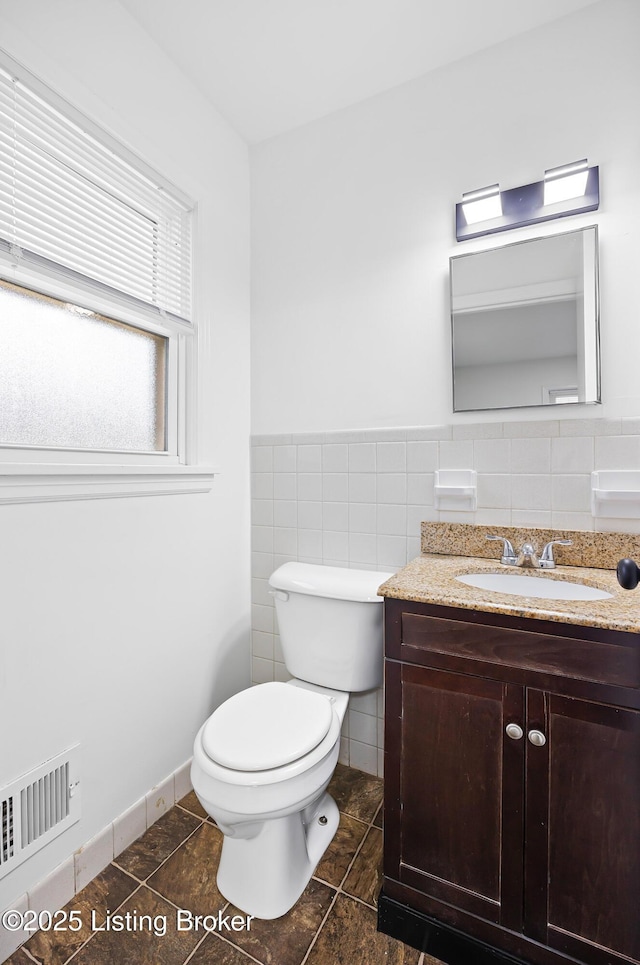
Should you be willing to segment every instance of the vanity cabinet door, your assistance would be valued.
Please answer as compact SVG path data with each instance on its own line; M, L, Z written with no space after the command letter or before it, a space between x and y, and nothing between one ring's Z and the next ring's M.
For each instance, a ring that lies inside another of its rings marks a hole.
M637 849L640 838L640 712L599 703L531 690L527 692L527 728L545 733L546 743L539 747L526 740L527 766L525 862L525 934L581 961L598 965L622 959L612 958L611 951L635 962L640 961L640 862Z
M437 901L518 931L522 926L522 835L525 740L508 738L504 729L512 722L523 724L523 688L500 681L395 662L386 661L386 746L394 751L387 754L385 768L385 875Z

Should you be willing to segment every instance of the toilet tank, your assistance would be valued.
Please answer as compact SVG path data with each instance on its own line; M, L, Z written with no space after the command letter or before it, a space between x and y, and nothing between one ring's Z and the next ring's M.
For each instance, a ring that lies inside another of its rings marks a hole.
M344 691L365 691L381 686L383 667L383 598L377 595L377 588L394 574L387 572L369 571L294 562L289 562L278 568L271 576L269 582L274 599L281 641L286 667L294 677L322 686Z

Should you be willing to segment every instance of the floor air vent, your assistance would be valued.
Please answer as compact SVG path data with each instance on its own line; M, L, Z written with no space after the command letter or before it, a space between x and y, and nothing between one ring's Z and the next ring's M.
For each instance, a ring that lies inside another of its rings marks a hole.
M0 790L1 837L0 842L0 879L62 832L80 819L79 744L46 762Z

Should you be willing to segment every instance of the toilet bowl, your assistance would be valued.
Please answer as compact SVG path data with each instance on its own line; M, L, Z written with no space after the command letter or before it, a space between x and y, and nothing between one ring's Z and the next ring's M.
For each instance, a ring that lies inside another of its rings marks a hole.
M233 904L258 918L278 918L292 907L306 885L338 827L338 808L326 792L338 759L341 724L347 707L348 695L318 688L309 691L301 681L264 683L239 694L236 707L233 698L223 704L226 721L231 722L237 710L240 730L257 732L246 743L253 748L258 730L264 739L265 714L278 713L278 723L286 723L286 715L291 713L291 725L286 735L290 742L290 754L267 753L267 740L263 740L264 757L254 756L255 769L246 770L246 759L236 761L226 753L226 765L214 760L216 732L213 738L207 728L218 730L215 712L200 730L195 740L192 779L198 797L225 836L217 878L218 889ZM279 759L295 754L287 763L273 764ZM315 742L313 746L298 755L297 750ZM303 699L288 700L289 692ZM267 728L270 737L280 728ZM305 720L305 706L312 722ZM231 765L243 763L243 769Z
M244 690L225 701L200 728L195 740L191 776L195 793L224 835L217 880L219 891L239 909L258 918L273 919L285 914L299 898L339 825L338 807L326 791L338 760L341 728L348 706L349 690L371 689L382 681L382 607L376 589L391 574L291 563L279 568L271 577L287 666L294 662L306 678L264 683ZM325 684L346 679L346 690Z

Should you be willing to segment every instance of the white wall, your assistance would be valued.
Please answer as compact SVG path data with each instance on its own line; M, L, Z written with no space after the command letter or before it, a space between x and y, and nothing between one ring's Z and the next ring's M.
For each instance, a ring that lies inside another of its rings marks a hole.
M0 585L1 607L0 684L0 786L78 740L82 746L83 821L0 882L1 910L190 757L195 730L217 703L249 682L249 582L248 437L249 433L248 242L248 159L246 147L116 1L89 4L80 0L24 0L19 4L0 2L0 43L4 49L198 201L196 302L202 340L200 394L204 461L221 468L211 493L0 507Z
M640 243L637 226L640 204L638 127L634 123L640 90L640 5L634 0L603 0L571 16L460 61L379 96L259 145L252 152L252 427L255 434L470 422L472 415L452 417L448 284L449 256L592 223L599 223L603 375L603 407L579 410L590 418L640 414L640 385L637 355L627 349L637 342L636 282ZM505 189L541 179L545 169L584 156L601 167L601 206L597 213L456 245L454 207L463 192L499 181Z
M637 269L640 253L639 133L634 122L640 90L640 5L634 0L603 0L581 12L253 148L252 153L253 681L287 678L267 578L274 568L289 559L375 569L395 569L419 554L421 520L562 529L638 531L640 520L594 517L591 505L591 472L603 469L637 469L640 465L640 380L638 376ZM448 270L450 256L595 223L599 224L603 405L452 414ZM597 213L456 245L454 206L463 192L499 181L506 189L541 179L545 169L584 157L601 167L601 206ZM381 694L370 693L353 698L343 730L342 761L382 774ZM441 511L433 495L436 470L474 469L478 479L478 503L475 511Z

